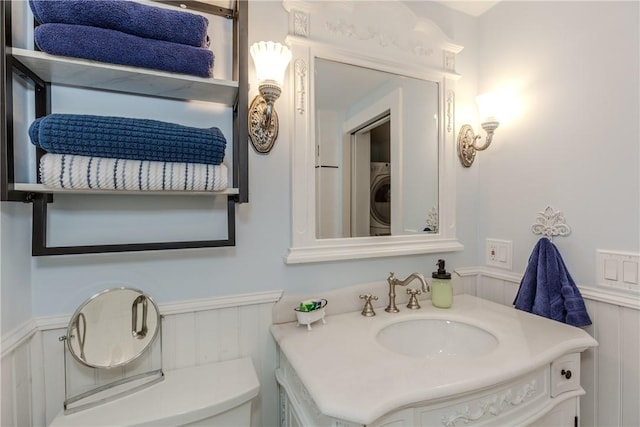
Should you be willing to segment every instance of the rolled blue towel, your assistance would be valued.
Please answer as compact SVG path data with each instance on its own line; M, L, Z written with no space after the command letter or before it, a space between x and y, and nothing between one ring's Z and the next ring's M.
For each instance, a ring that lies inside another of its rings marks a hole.
M213 76L214 53L209 50L181 44L140 37L113 30L87 26L66 24L42 24L35 28L34 36L37 46L46 53L116 64L160 70L169 72L187 74L205 78Z
M223 159L227 141L219 128L196 128L155 120L105 116L62 114L52 114L35 120L29 127L29 135L32 143L50 153L139 160L211 164L220 164Z
M182 11L161 8L130 1L112 0L29 0L29 4L36 19L40 24L51 23L60 23L90 26L114 30L146 38L166 41L200 47L209 47L209 40L207 34L209 21L206 17Z

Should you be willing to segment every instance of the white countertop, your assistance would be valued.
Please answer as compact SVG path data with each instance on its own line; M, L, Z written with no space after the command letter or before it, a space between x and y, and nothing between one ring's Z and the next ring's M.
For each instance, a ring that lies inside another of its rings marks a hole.
M326 317L326 324L315 323L311 331L293 322L271 326L271 332L322 413L328 416L367 425L390 411L419 402L427 402L495 385L528 373L567 353L579 352L598 343L584 330L469 295L456 295L451 309L438 309L425 300L420 310L412 310L400 305L400 313L391 314L376 308L377 316L366 318L358 311ZM376 333L390 324L412 318L428 318L453 320L477 326L493 334L498 340L498 347L484 356L458 356L448 359L431 359L406 356L390 351L376 342Z

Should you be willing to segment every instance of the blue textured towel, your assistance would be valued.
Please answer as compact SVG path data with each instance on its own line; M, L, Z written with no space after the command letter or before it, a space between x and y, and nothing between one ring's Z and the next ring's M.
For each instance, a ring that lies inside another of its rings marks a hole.
M51 153L152 161L212 164L220 164L224 157L226 141L221 131L216 127L204 129L153 120L118 117L64 114L53 114L35 120L29 127L29 135L33 144Z
M35 28L34 36L37 46L43 51L50 54L80 58L116 64L154 69L170 72L187 74L202 77L213 77L214 54L210 50L181 44L140 37L113 30L87 26L66 24L42 24Z
M209 20L203 16L176 10L160 8L130 1L112 0L29 0L30 7L37 21L42 24L49 23L59 23L81 25L110 29L146 38L161 40L189 45L197 47L209 47L209 42L207 34Z
M579 290L568 271L556 246L548 238L541 238L534 248L514 302L515 308L565 323L579 327L591 325L591 321Z

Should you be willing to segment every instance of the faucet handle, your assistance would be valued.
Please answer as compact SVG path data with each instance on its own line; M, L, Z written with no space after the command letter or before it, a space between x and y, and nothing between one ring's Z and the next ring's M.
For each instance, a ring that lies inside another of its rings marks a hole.
M406 291L409 296L410 294L410 298L409 301L407 305L407 308L412 309L417 309L421 308L418 301L417 296L421 294L423 292L419 289L415 289L407 288Z
M365 316L366 317L371 317L376 315L372 305L371 300L373 300L377 301L379 297L369 294L365 294L359 296L360 299L364 299L365 300L365 304L361 313L361 315Z

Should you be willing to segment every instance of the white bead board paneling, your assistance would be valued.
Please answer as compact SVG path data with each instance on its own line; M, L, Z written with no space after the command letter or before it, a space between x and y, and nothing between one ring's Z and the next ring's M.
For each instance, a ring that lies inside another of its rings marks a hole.
M623 337L621 354L622 366L622 389L624 392L621 399L622 413L622 421L621 425L627 426L640 425L640 330L640 314L637 310L633 310L626 308L620 308L620 324L622 327L622 337Z
M45 380L44 371L44 367L42 357L43 353L43 340L42 333L38 332L30 341L31 377L31 403L32 425L45 425L45 413L46 403L44 391L45 389L44 384Z
M582 293L593 324L586 329L599 343L598 347L582 352L581 383L587 394L581 398L581 416L580 425L584 427L611 427L616 426L635 427L640 426L640 340L640 305L638 301L625 295L613 295L606 291L590 288ZM482 267L456 270L463 278L467 292L474 295L507 305L512 305L522 276L495 271Z
M166 316L163 323L164 356L163 367L167 370L233 359L244 356L251 356L260 382L260 395L253 401L252 412L252 425L257 426L277 425L277 388L274 376L276 364L276 354L275 343L270 334L269 329L271 322L273 304L260 304L248 306L231 307L185 314Z
M587 307L593 323L589 331L601 345L588 353L588 364L583 366L583 376L591 379L590 383L585 383L583 386L587 392L588 401L583 401L583 426L625 426L634 427L640 425L640 359L640 311L627 307L623 307L591 300L587 300Z
M252 407L252 426L275 426L278 422L277 386L275 380L276 354L275 343L269 331L274 303L280 298L281 291L253 295L223 298L167 305L171 314L164 317L163 323L164 369L166 370L248 356L252 358L261 388L259 396L254 399ZM68 317L33 319L45 330L34 332L24 333L21 339L11 339L11 351L2 351L2 407L1 426L46 426L62 410L64 399L64 346L58 338L65 334ZM75 387L106 379L88 371L83 378L76 379ZM142 361L132 368L136 371L145 369L148 364L154 364L158 360ZM150 357L159 357L159 351Z
M11 351L3 352L0 377L2 378L1 393L2 398L0 414L0 425L5 426L28 426L33 425L32 418L32 353L31 355L32 342L36 335L30 335L24 341L13 346Z
M518 289L520 278L512 273L500 271L493 272L489 275L476 268L465 268L463 269L455 269L456 273L460 275L463 281L465 292L472 295L498 303L505 305L512 305Z
M0 420L0 425L5 426L9 426L16 425L16 412L14 406L14 402L17 396L16 397L13 375L13 354L10 353L2 358L0 369L1 369L1 376L2 380L1 384L0 395L2 399L1 403Z

